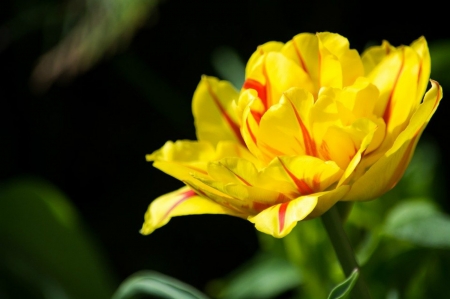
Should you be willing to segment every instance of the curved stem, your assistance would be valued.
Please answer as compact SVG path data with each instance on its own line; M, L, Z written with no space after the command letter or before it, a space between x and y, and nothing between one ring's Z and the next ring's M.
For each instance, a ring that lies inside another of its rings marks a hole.
M352 248L343 227L340 215L337 209L336 204L328 211L322 215L321 219L339 261L345 276L349 276L355 268L359 268ZM351 293L351 297L355 299L370 299L370 297L367 286L361 274L360 275Z

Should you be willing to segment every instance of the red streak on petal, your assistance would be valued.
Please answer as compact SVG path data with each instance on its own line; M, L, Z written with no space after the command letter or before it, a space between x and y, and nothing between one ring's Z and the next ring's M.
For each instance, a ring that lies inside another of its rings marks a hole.
M259 81L249 78L244 82L243 87L245 89L253 89L258 92L258 96L261 100L266 110L267 110L267 93L266 86L261 84Z
M392 99L399 79L404 67L405 53L404 49L402 49L402 60L401 65L398 72L393 86L388 99L383 118L386 124L386 128L388 128L388 123L392 113Z
M253 142L256 144L256 138L251 130L248 120L248 119L247 117L246 122L247 129L251 137Z
M294 48L300 63L300 65L305 72L305 73L309 74L309 72L307 68L303 58L300 51L299 50L295 42L293 41L292 40Z
M181 198L178 200L169 208L161 219L161 221L167 217L168 217L171 212L180 204L190 198L196 195L196 193L192 190L188 190L180 194Z
M253 117L259 126L260 122L261 118L262 118L262 114L256 111L252 110L250 110L251 113Z
M309 185L305 182L305 180L297 178L284 164L280 158L278 158L285 171L296 185L298 190L299 191L301 195L307 195L315 192L311 189Z
M246 185L248 186L252 186L249 182L239 175L237 174L225 165L219 162L221 165L229 171L235 176L242 182Z
M287 208L289 204L289 202L287 202L282 204L281 203L278 214L279 218L279 232L281 233L283 231L285 223L285 219Z
M184 166L197 172L201 173L205 175L208 175L207 171L204 170L193 166L191 165L184 165Z
M315 192L316 190L316 192L320 190L320 182L321 182L320 178L320 174L315 174L313 180L313 188Z
M297 121L298 122L302 132L304 144L305 146L305 151L306 155L313 156L317 156L317 151L315 142L314 142L310 136L308 131L302 120L295 107L289 99L289 101L295 114Z
M323 141L320 148L321 154L326 161L332 160L330 155L328 146L326 142L324 141Z
M261 148L263 148L271 154L271 156L282 156L286 155L282 152L264 143L260 143L257 145Z
M212 90L208 82L207 87L208 85L208 91L221 113L230 127L234 133L239 142L243 145L245 145L245 143L240 132L240 129L237 123L234 122L230 116L226 111L219 100L216 95Z

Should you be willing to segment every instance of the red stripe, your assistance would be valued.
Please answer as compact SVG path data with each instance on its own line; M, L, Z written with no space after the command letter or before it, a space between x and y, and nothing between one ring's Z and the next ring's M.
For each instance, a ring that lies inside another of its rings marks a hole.
M256 144L256 138L251 130L249 125L248 118L246 120L246 125L249 133L251 137L253 142Z
M212 90L210 84L209 86L209 82L205 81L207 82L208 91L210 95L213 99L218 108L225 119L231 128L239 142L243 145L245 145L245 143L242 137L239 126L232 119L229 114L228 114L215 94Z
M285 171L296 185L298 190L299 191L301 195L307 195L313 193L315 192L311 189L311 188L305 181L305 180L297 178L291 171L287 168L279 157L277 157L283 167Z
M298 112L295 107L290 100L289 101L294 112L298 123L301 129L303 137L305 147L305 151L306 155L313 156L317 156L317 151L315 142L312 139Z
M258 92L258 96L261 100L262 101L265 108L267 111L267 93L266 86L261 84L259 81L249 78L244 82L243 87L245 89L253 89Z
M161 221L167 217L178 205L190 198L196 195L196 193L192 190L188 190L180 194L181 198L175 202L176 203L172 205L169 210L167 210L163 217L162 216Z
M386 129L388 128L388 124L391 117L392 111L392 99L399 79L404 67L405 56L405 52L403 48L402 51L402 60L400 68L398 72L392 89L389 96L385 110L383 117L384 120L386 125Z
M285 224L285 219L287 208L289 204L289 202L287 202L280 205L278 214L279 220L279 231L280 233L283 231Z
M305 73L309 74L309 72L307 68L303 58L300 51L299 50L294 40L292 40L294 48L300 62L300 65L305 72Z

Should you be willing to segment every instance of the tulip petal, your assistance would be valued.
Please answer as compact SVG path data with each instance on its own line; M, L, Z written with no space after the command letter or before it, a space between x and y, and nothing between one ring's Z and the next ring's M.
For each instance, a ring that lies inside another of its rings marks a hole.
M418 54L420 61L419 69L418 88L417 90L418 102L421 100L422 96L425 92L428 85L428 80L430 76L431 68L431 62L430 55L427 43L424 37L422 36L411 44L411 48Z
M388 55L393 52L396 51L396 48L392 46L385 40L383 40L382 44L379 46L373 46L367 49L362 55L361 59L364 67L365 73L367 75Z
M310 131L309 125L310 121L309 117L309 113L314 103L314 99L312 95L304 90L299 88L292 88L284 93L281 100L278 104L271 107L264 115L261 120L258 141L258 147L272 160L275 156L290 155L309 155L314 156L317 154L316 145Z
M229 82L225 81L220 81L213 77L203 76L194 94L193 99L192 107L197 135L198 140L211 142L215 146L220 140L228 140L237 142L244 144L240 131L238 119L231 103L238 98L239 94Z
M317 36L320 42L318 47L322 47L325 49L321 49L321 73L323 77L321 80L322 86L343 87L350 85L359 77L364 75L364 68L360 57L357 51L349 48L349 43L346 38L338 34L326 32L318 33ZM336 67L335 60L330 55L336 57L339 62L340 68ZM335 80L340 77L341 82L340 84ZM340 73L338 76L338 69L340 69ZM332 72L328 71L331 69L335 71Z
M421 77L421 70L419 56L412 48L404 46L400 48L383 59L373 70L369 75L369 79L373 84L377 86L380 92L380 96L375 109L375 115L383 117L386 124L388 134L395 136L404 129L412 113L420 102L421 95L417 95L418 87L418 83Z
M252 88L258 92L258 96L261 100L266 110L279 101L281 96L284 91L292 87L300 87L314 93L314 88L310 79L303 69L293 61L289 59L281 53L277 52L270 52L260 57L254 67L252 72L248 74L248 76L244 84L243 88L246 89Z
M284 55L292 60L303 69L305 73L309 76L313 84L315 92L319 89L319 73L320 75L319 66L319 49L317 36L313 34L309 33L302 33L295 36L292 40L285 44L285 45L281 51Z
M282 181L289 182L297 191L297 195L306 195L321 191L323 191L331 185L338 181L343 172L333 161L324 161L318 158L309 156L294 156L292 157L284 156L275 158L263 171L264 175L272 178L278 181Z
M274 205L264 210L255 216L249 216L248 220L255 224L256 229L264 233L269 234L277 238L282 238L292 231L292 230L296 225L298 221L305 219L313 210L317 204L318 197L313 195L308 196L303 196L285 203Z
M246 79L254 71L255 67L258 63L258 61L262 55L263 56L265 53L274 52L278 52L283 48L284 44L280 42L277 42L271 41L257 47L257 49L251 56L247 63L245 73Z
M437 82L432 81L432 87L426 94L423 102L412 116L408 125L395 141L392 147L380 158L376 160L373 165L366 163L372 159L365 156L358 167L365 173L353 182L350 190L343 200L348 201L368 200L376 198L393 188L401 178L408 165L420 136L437 107L442 97L442 89Z
M153 166L170 175L180 180L186 180L191 178L191 172L207 175L207 163L215 158L215 152L213 147L209 142L191 141L183 140L185 141L179 141L173 142L169 141L160 149L151 154L146 156L146 161L154 161Z
M145 235L151 234L156 229L168 223L171 218L176 216L200 214L227 214L237 216L235 212L208 199L199 196L191 189L185 186L178 190L161 196L154 200L150 205L145 215L145 220L140 232Z

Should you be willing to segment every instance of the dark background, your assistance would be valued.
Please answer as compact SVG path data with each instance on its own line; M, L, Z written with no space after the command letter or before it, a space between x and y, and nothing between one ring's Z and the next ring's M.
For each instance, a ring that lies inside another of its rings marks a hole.
M147 206L156 197L182 186L179 182L155 169L144 160L145 155L161 147L166 140L195 139L195 130L190 108L191 97L202 74L217 75L211 64L211 54L217 47L228 46L234 48L245 62L258 45L270 40L287 41L300 32L332 31L347 37L354 48L361 52L369 44L380 43L384 38L394 45L408 44L423 34L430 44L448 37L448 13L436 6L403 6L394 2L332 1L201 1L168 0L160 3L158 13L139 30L126 48L101 60L88 71L72 78L62 78L46 90L36 92L31 88L30 77L39 57L59 41L60 33L57 26L50 28L55 34L44 35L44 18L35 27L15 39L13 34L17 28L2 26L0 33L0 181L26 175L43 178L53 183L67 195L78 209L86 227L106 254L118 281L141 269L151 269L163 272L202 289L209 280L224 276L249 258L258 248L258 240L252 224L232 217L207 215L177 218L148 237L138 234ZM424 138L435 142L441 150L443 162L441 173L445 175L449 167L446 118L448 105L445 97L424 134ZM0 24L6 24L37 1L11 1L0 3ZM448 202L440 199L446 209L450 211ZM61 3L48 1L49 6Z

